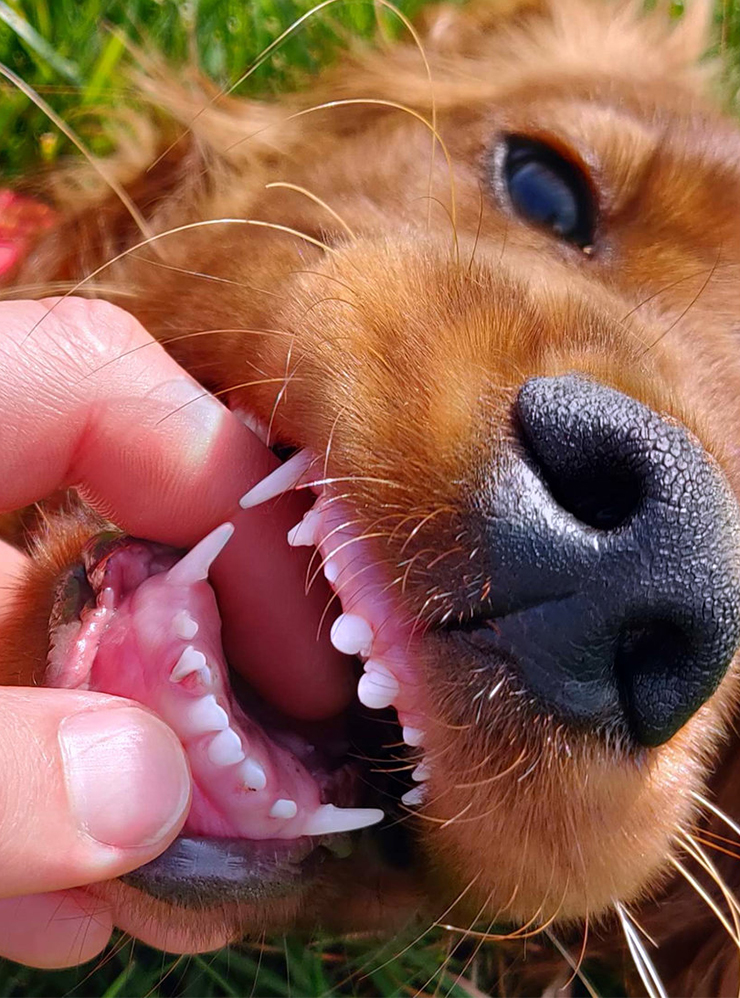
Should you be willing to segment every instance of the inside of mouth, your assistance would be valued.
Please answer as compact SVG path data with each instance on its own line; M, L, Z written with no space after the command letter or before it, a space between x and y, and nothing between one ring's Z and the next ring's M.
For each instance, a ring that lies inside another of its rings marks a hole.
M355 761L341 724L302 725L265 706L242 679L231 674L223 653L219 610L207 571L233 533L232 524L222 524L186 554L128 537L97 538L84 553L84 567L70 573L61 588L52 624L50 652L46 680L48 685L100 691L133 699L157 712L176 732L188 754L193 780L192 806L182 833L184 838L291 842L309 835L320 839L373 825L383 818ZM316 561L341 599L343 612L332 626L332 643L348 656L348 668L364 668L358 684L358 710L368 713L394 706L407 743L420 755L424 736L409 653L409 634L385 593L387 585L346 525L347 513L324 493L289 536L288 544L316 546ZM423 802L424 764L414 770L414 786L402 798L408 807ZM281 683L279 662L275 663L275 684Z

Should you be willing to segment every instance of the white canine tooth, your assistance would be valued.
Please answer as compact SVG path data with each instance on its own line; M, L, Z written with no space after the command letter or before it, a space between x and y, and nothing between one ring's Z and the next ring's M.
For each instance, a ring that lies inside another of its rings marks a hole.
M313 460L309 451L301 450L252 487L240 500L240 506L245 509L252 508L295 488L308 469Z
M227 713L217 702L213 693L200 698L189 705L187 716L191 731L195 734L222 731L229 727L229 719Z
M166 577L168 582L178 585L189 585L206 579L211 566L233 534L234 530L234 524L227 522L216 528L202 540L175 565L169 571Z
M369 662L365 666L366 670L358 684L358 698L363 705L369 708L378 709L390 706L398 694L400 688L398 682L391 672L377 662Z
M240 768L240 777L245 786L250 790L259 791L264 789L267 783L266 775L262 766L255 760L249 756Z
M198 624L185 608L176 614L173 621L173 628L175 635L183 640L190 640L197 635L199 628Z
M208 758L215 766L231 766L244 760L245 754L242 748L241 741L237 733L229 727L218 733L209 744L207 751Z
M331 629L331 642L338 651L348 655L360 655L368 656L371 652L373 637L373 632L369 623L360 615L349 613L344 613L337 617Z
M411 775L412 779L417 782L425 782L431 775L431 768L427 762L422 762L412 771Z
M315 812L309 816L303 828L303 834L316 835L345 832L369 826L377 823L384 817L384 813L381 809L367 808L338 808L331 804L319 805Z
M208 669L206 657L202 652L189 645L184 650L170 673L170 681L174 683L179 683L188 676L196 672L200 672L205 682L210 680L210 670Z
M324 575L328 582L333 585L336 581L340 572L340 568L337 562L330 559L328 559L323 566Z
M426 794L425 786L420 785L413 788L403 795L401 799L403 804L410 806L420 805L423 804Z
M297 805L295 801L288 799L277 799L273 805L269 813L270 817L284 819L292 819L297 813Z
M403 741L408 745L412 747L418 747L423 744L424 736L424 732L420 729L404 726L402 732Z

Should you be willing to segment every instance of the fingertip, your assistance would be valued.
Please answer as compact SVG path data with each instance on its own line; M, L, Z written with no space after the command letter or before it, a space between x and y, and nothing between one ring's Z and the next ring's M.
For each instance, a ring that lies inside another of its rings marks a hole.
M109 941L113 927L111 910L107 904L82 890L67 891L0 899L0 955L15 962L43 969L59 969L84 963L99 955Z

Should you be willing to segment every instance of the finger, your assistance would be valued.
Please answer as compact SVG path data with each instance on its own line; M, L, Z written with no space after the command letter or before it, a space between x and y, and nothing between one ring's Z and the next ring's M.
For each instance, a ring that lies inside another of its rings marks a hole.
M58 302L0 302L0 342L4 355L0 371L0 449L4 464L0 490L0 508L15 509L41 499L60 487L81 483L86 495L130 533L177 545L191 545L215 525L237 514L239 496L277 465L274 456L234 415L192 380L128 313L104 302L69 298ZM267 517L262 510L239 513L237 536L216 576L220 590L234 602L242 592L246 598L237 625L233 665L259 677L269 675L280 660L283 688L296 690L296 706L304 717L327 717L344 708L352 692L345 659L333 650L326 637L316 646L318 625L330 594L321 579L307 599L303 591L308 557L288 547L285 535L305 511L298 498L288 495ZM290 642L285 646L285 619L290 619Z
M7 688L0 692L0 897L52 891L114 878L149 861L167 847L182 826L190 805L191 778L183 749L174 733L156 716L126 701L99 694L62 690Z
M108 942L112 931L111 912L105 903L80 890L70 891L0 899L0 956L23 964L46 969L63 968L83 963L98 955Z
M28 558L21 551L0 539L0 609L8 591L12 591L16 583L23 575L25 569L28 565Z

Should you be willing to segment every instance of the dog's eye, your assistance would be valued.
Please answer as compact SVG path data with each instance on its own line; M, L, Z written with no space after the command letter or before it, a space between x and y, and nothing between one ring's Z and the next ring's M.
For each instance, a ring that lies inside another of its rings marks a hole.
M524 219L535 225L549 229L560 238L583 248L593 244L596 211L593 194L586 178L580 169L546 144L518 136L509 136L504 140L500 162L500 179L513 209Z

